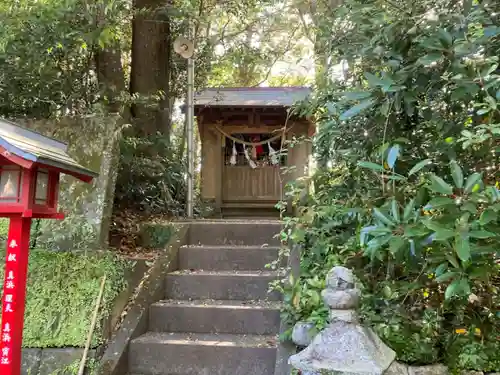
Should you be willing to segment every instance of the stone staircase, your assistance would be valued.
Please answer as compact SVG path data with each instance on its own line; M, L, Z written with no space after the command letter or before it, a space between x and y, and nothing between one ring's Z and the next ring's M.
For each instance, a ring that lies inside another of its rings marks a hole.
M281 230L279 221L230 221L198 222L191 224L188 245L181 248L179 255L179 270L166 276L165 299L153 304L150 308L148 332L132 341L129 348L129 370L131 375L274 375L277 357L278 335L280 325L279 294L268 294L269 282L277 278L277 273L269 271L265 265L278 258L279 242L272 237Z

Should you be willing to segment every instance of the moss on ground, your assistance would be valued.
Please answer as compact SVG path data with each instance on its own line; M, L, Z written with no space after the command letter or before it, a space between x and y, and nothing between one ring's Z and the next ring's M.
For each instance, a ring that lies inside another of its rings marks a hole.
M125 270L132 265L109 252L53 252L45 250L32 250L30 254L23 346L33 348L58 347L84 347L103 274L107 274L107 279L99 321L108 316L116 297L126 287ZM94 333L92 346L96 347L104 342L102 327L97 327ZM0 287L3 286L4 270L3 264L5 256L3 243L0 255Z
M140 234L141 246L146 248L159 249L165 248L175 231L174 227L168 222L151 222L143 223L140 227Z

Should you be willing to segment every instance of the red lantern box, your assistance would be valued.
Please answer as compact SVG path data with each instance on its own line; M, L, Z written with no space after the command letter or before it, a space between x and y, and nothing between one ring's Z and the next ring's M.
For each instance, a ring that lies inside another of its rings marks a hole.
M61 173L69 174L89 184L97 174L81 166L67 154L67 145L56 140L18 126L11 122L0 119L0 217L8 217L10 220L5 263L5 275L2 299L2 319L0 329L0 375L19 375L21 366L22 334L23 330L27 272L30 238L31 220L35 218L60 219L64 218L64 214L58 210L59 181Z

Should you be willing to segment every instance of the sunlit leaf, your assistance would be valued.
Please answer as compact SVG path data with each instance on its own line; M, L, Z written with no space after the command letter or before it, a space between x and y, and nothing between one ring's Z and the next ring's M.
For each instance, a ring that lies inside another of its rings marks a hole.
M388 164L391 169L394 168L395 163L400 153L400 147L399 145L395 145L391 147L388 154L387 161Z
M420 237L428 234L429 232L429 230L424 227L416 226L410 225L412 226L409 226L405 227L405 231L404 233L406 237Z
M475 213L477 212L477 208L475 203L473 202L466 202L459 208L463 211L467 211L471 213Z
M436 236L436 233L432 233L424 239L421 243L422 246L429 246L434 240Z
M453 41L452 36L447 30L443 29L439 30L439 37L445 47L449 47L451 46Z
M406 180L406 177L400 175L394 174L395 175L391 175L387 177L388 180L401 181Z
M433 231L437 232L443 230L448 230L449 228L438 222L434 220L430 219L425 219L427 220L422 220L422 223L428 228Z
M427 66L437 62L442 59L442 54L440 53L430 53L418 59L418 63L419 63L422 65Z
M470 288L469 284L466 279L461 278L461 279L454 280L447 288L445 292L445 299L450 299L457 296L468 296L470 293Z
M310 293L310 298L313 305L318 305L320 303L321 299L320 295L319 295L318 291L314 290L311 290Z
M391 205L391 209L392 215L395 221L398 222L400 221L399 214L399 208L398 203L395 198L394 200L393 198Z
M457 188L463 188L464 178L462 170L462 169L455 160L452 160L450 164L451 171L452 177Z
M382 165L381 165L374 163L365 161L361 161L356 164L360 167L369 169L380 172L384 172L385 170Z
M411 214L414 212L415 208L415 199L411 199L406 206L404 210L403 217L403 221L406 222L409 220Z
M466 236L460 234L455 237L455 250L459 259L464 262L469 260L471 255L470 251L470 247L469 238Z
M368 91L355 91L351 92L346 92L344 93L344 97L348 100L358 100L365 99L371 97L372 93Z
M439 193L443 194L450 195L453 193L453 189L451 185L447 184L442 178L434 174L431 174L429 178L430 178L431 184L429 188L433 191Z
M367 247L373 250L373 249L377 249L388 243L392 238L394 236L390 235L385 235L387 236L382 236L371 239L367 244Z
M493 37L499 34L500 34L500 27L496 26L490 26L485 28L484 29L484 35L487 37Z
M448 263L442 263L437 267L435 271L436 279L439 282L438 278L442 275L444 274L444 273L448 268Z
M408 176L410 176L416 173L422 169L426 166L432 163L433 162L429 159L426 159L421 161L411 168L408 174Z
M373 211L374 216L378 219L383 223L390 226L394 225L393 221L386 215L379 210L378 208L374 208Z
M404 238L399 236L393 236L389 242L389 251L393 254L395 255L398 251L402 249L406 242Z
M476 230L478 231L473 231L469 232L469 236L472 238L485 239L489 238L496 237L496 234L494 233L483 230Z
M447 197L435 197L428 203L432 208L433 209L434 209L449 205L455 205L455 201L451 198Z
M493 221L497 220L498 214L491 209L487 209L481 214L479 222L481 225L485 225Z
M438 276L438 272L436 269L436 281L440 283L448 281L458 276L459 274L458 272L452 271L447 272ZM448 264L444 264L443 270L446 269L447 265ZM442 267L443 265L439 266Z
M367 79L369 87L380 87L385 85L385 83L382 79L371 73L367 72L365 72L365 78Z
M482 77L486 77L490 75L492 73L496 71L498 67L498 63L496 63L483 69L480 74Z
M400 143L404 143L409 144L412 142L407 138L403 137L399 137L394 140L394 141Z
M474 173L468 177L465 183L464 188L465 192L470 193L474 188L474 186L480 182L482 178L482 174L480 173Z
M391 101L389 100L385 100L379 108L380 113L384 116L386 117L390 114L389 113L391 106Z
M438 241L441 240L446 240L454 236L455 234L454 230L442 229L435 232L435 236L434 239Z
M460 266L457 259L456 259L455 255L447 253L445 253L445 255L448 261L456 268L460 268Z
M373 99L367 99L352 107L348 110L341 114L339 118L343 121L351 118L359 114L363 111L367 109L372 107L375 103L376 101Z
M366 242L367 236L370 233L378 228L377 226L369 226L362 228L360 232L360 246L364 246Z

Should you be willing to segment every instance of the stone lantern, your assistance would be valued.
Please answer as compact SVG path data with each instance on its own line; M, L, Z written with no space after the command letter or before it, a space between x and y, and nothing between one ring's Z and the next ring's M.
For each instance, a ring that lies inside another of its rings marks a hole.
M20 375L21 354L26 288L31 222L33 218L56 219L64 219L64 214L58 210L59 183L60 175L64 173L73 176L89 184L97 174L81 166L67 154L67 145L56 140L23 128L13 123L0 119L0 217L8 217L10 220L5 259L5 275L2 300L2 319L0 329L0 375Z
M355 280L351 271L344 267L334 267L327 276L327 287L322 293L323 300L330 309L329 323L325 329L319 333L305 349L297 354L290 357L289 362L295 368L301 371L302 375L382 375L389 367L395 358L395 352L384 344L376 334L369 328L361 326L358 322L355 310L358 305L360 297L360 292L355 286Z

